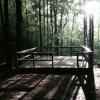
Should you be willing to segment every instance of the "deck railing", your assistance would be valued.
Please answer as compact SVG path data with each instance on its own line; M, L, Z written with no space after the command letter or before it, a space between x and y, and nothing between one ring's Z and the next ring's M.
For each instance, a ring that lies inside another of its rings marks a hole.
M31 49L23 50L16 53L16 62L15 62L15 66L17 67L22 64L23 62L26 62L26 61L32 61L33 62L33 68L35 68L35 63L36 61L51 61L52 62L52 65L51 65L53 69L53 53L52 52L39 52L37 51L37 48L31 48ZM49 59L45 58L45 59L42 59L42 56L45 56L48 57ZM49 57L51 57L50 59ZM48 56L50 56L48 57Z
M74 56L75 54L75 57L78 52L81 53L82 51L82 47L76 46L62 46L64 47L60 46L52 46L54 47L49 47L51 48L50 51L54 53L55 56Z
M89 68L93 69L93 54L91 50L87 47L83 46L63 46L65 47L59 46L55 46L53 47L49 47L51 48L51 52L53 52L55 56L77 56L77 68Z
M33 66L35 69L35 62L38 61L51 61L52 63L52 68L53 66L53 56L75 56L77 57L76 61L77 59L77 68L93 68L92 59L91 61L92 55L92 51L88 48L84 46L80 47L70 46L64 47L58 46L60 47L56 46L58 47L51 47L51 52L38 52L36 47L34 48L29 49L20 51L16 53L16 66L20 65L19 64L19 62L20 62L32 61L33 62ZM47 59L47 58L45 59L39 58L43 56L47 56L48 58L48 56L51 58Z

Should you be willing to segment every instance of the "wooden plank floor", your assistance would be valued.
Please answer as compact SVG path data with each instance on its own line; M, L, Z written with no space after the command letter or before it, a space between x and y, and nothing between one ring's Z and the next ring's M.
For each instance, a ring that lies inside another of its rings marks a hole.
M42 75L36 74L26 74L28 75L23 74L21 75L15 75L1 82L0 83L0 100L85 100L84 92L83 91L81 85L80 87L78 80L77 82L77 77L70 75L54 75L48 74L50 75L40 74ZM100 69L97 65L94 69L95 74L96 92L96 96L97 100L100 100ZM55 57L56 60L54 61L59 61L56 59L63 59L61 60L63 61L55 62L54 66L55 68L58 63L58 65L61 64L63 68L64 67L67 60L70 63L66 65L70 65L71 67L76 66L76 58L72 57L71 58ZM26 64L26 68L30 67L30 64L32 67L32 63L27 62L29 63ZM42 64L40 62L40 64L36 66L38 67ZM64 63L62 64L61 62L62 62ZM51 66L50 64L49 67ZM63 62L64 60L65 62ZM47 64L48 66L48 63Z
M68 76L62 75L41 75L35 74L33 75L30 74L26 75L17 75L10 78L4 81L0 84L0 88L4 91L0 92L0 100L74 100L72 99L77 100L85 100L84 94L80 86L78 86L76 80L78 79L74 76L66 75Z

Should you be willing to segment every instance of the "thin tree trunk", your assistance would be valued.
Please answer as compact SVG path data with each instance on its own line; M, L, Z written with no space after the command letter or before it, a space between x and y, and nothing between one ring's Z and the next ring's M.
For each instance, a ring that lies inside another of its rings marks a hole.
M38 19L37 10L37 5L36 7L37 3L37 0L34 0L35 5L35 9L34 8L34 7L31 3L31 5L33 9L33 13L35 11L34 18L34 28L35 38L33 38L33 34L31 34L32 37L31 38L32 42L35 41L35 46L39 47L38 34L38 24L37 23Z
M94 22L92 13L89 17L89 47L90 47L93 52L94 50Z
M48 0L47 1L47 50L48 52L48 47L49 43L48 45L49 40L49 36L48 25L49 24L48 21Z
M72 23L72 27L71 34L71 39L70 37L71 41L70 46L72 45L73 41L72 36L73 38L73 33L75 21L75 10L74 10ZM75 7L75 9L76 9L76 8Z
M51 1L50 4L50 18L51 30L51 47L53 44L54 39L53 36L54 38L53 33L53 18L52 20L53 16L53 13L52 8L53 10L52 3ZM51 49L51 48L50 47L50 49Z
M63 11L62 9L61 14L60 25L59 29L59 33L61 36L61 47L63 44L63 36L62 29L62 25L63 15Z
M38 27L37 23L38 19L37 13L37 9L35 9L35 28L36 40L36 46L39 47L38 36ZM35 4L37 5L37 0L35 0Z
M21 9L22 5L21 0L16 0L16 47L17 51L21 50L21 42L22 28L22 7Z
M42 51L42 46L43 48L42 43L42 38L41 25L41 0L39 0L39 23L40 35L40 51Z
M53 2L54 12L54 30L55 42L55 46L59 46L59 39L57 31L57 0L55 0L54 4ZM55 52L58 56L59 50L58 48L55 48Z
M55 38L55 45L58 46L59 44L58 36L57 31L57 0L56 1L54 5L53 3L54 7L54 22L55 20L54 24L55 28L54 26L55 30L54 32Z
M50 6L50 16L51 28L51 47L52 47L54 43L53 44L54 39L53 28L53 12L52 8L53 10L53 5L51 1ZM50 47L50 49L51 49L51 48Z
M45 51L45 49L45 0L43 0L43 24L44 36L43 35L44 39L43 38L44 41L44 43L43 41L44 46L43 45Z
M29 29L28 26L29 28L28 19L28 11L26 10L28 10L26 6L27 6L27 0L25 0L25 6L26 14L25 12L26 16L26 22L25 20L26 24L26 33L25 31L26 35L27 40L26 38L27 43L29 43L29 42L31 38L30 37ZM27 45L28 45L29 44L27 44ZM29 48L29 47L28 46L28 48Z
M84 13L84 45L87 45L87 16L85 10ZM84 1L84 7L86 2L85 1L85 0Z
M100 47L99 43L100 45L100 29L98 24L98 50Z
M0 10L1 22L2 34L1 32L2 35L1 36L3 39L2 38L3 42L2 40L2 45L3 43L4 45L3 44L2 47L2 51L6 50L5 49L5 45L4 37L5 32L4 31L4 20L3 16L4 18L3 13L1 0L0 1ZM2 54L1 55L0 59L1 57L1 61L4 61L5 60L5 56L3 59L2 56L3 55L4 55L5 52L2 52L0 53L4 53Z
M4 23L3 12L2 7L1 0L0 1L0 13L2 25L2 30L4 34Z
M85 14L84 17L84 45L87 45L87 18Z
M5 18L4 27L4 45L6 58L6 62L8 67L11 67L11 58L10 45L10 38L9 25L9 19L8 6L8 0L4 0L4 20Z

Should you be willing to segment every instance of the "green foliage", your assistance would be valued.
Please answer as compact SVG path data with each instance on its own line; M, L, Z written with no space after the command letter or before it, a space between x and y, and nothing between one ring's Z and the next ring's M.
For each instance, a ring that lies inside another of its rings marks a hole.
M21 0L22 6L22 24L21 43L21 49L28 48L36 46L40 48L41 47L42 49L47 51L49 48L47 47L54 46L80 46L84 44L84 12L83 10L84 0ZM15 48L16 40L16 5L15 1L17 0L8 0L9 16L9 22L10 38L10 42L12 46L12 48ZM94 45L95 53L94 51L95 57L99 58L100 56L100 33L100 17L97 22L96 20L94 26L95 24L94 30L95 28L94 37ZM1 21L1 17L0 20L0 44L2 48L3 40L2 41L3 37L1 30L2 26ZM3 4L3 0L2 2L2 8L3 10L4 11ZM5 13L3 11L3 14ZM86 23L89 24L89 22ZM42 44L41 42L42 40Z
M41 46L41 39L42 41L42 48L48 50L48 47L53 46L69 46L71 45L76 46L83 45L84 36L83 38L84 33L83 26L83 16L84 16L82 8L83 0L21 0L22 2L22 28L21 41L21 45L22 49L24 48L28 48L36 46L39 47ZM13 42L16 42L16 7L15 0L9 0L9 11L10 27L10 31Z
M36 45L39 47L41 43L40 42L40 36L42 39L43 47L41 48L46 48L49 46L54 45L58 46L71 45L82 45L83 43L83 24L82 3L80 3L80 1L75 2L72 0L67 0L69 1L63 0L33 0L22 0L22 9L24 32L23 31L24 41L30 41L25 43L30 43L34 46ZM40 27L41 29L42 38L40 35ZM42 7L39 7L39 2L41 2L40 6ZM39 19L40 17L41 19L40 21ZM41 28L40 25L40 23L41 24ZM45 2L45 6L44 4ZM39 11L40 9L40 13ZM28 46L30 46L29 44ZM40 22L41 20L41 23Z

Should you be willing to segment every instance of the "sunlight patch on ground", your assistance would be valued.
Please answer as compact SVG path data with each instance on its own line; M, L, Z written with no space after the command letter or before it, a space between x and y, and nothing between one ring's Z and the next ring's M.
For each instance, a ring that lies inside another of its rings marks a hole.
M94 69L95 81L96 89L100 89L100 68L97 68L95 65L96 69L95 67Z

